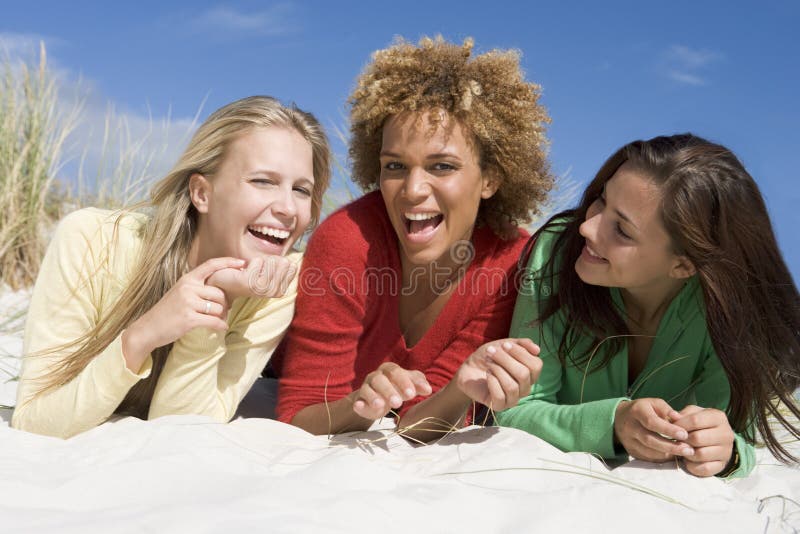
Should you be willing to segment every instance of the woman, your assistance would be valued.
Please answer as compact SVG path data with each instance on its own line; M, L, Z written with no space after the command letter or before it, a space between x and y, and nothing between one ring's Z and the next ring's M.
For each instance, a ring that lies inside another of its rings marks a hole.
M300 258L291 248L319 216L322 195L329 180L329 147L324 133L314 117L267 96L241 99L216 111L203 123L170 173L154 187L149 216L129 210L116 213L90 208L70 214L60 224L42 265L29 308L24 345L25 352L13 427L66 438L100 424L115 412L144 418L187 413L208 415L219 421L228 421L268 360L291 320L296 292L295 267Z
M607 458L619 456L657 462L680 459L689 472L698 476L745 476L754 466L754 425L778 458L792 458L770 429L767 416L774 413L796 438L800 433L776 412L775 401L780 399L796 417L800 412L792 396L800 381L800 298L776 243L764 202L753 180L730 150L692 135L686 134L629 143L610 157L587 188L579 207L556 216L532 239L527 281L518 299L511 329L512 336L527 337L541 345L544 370L529 394L519 405L497 415L500 424L524 429L567 451L589 451Z
M544 199L553 182L545 160L543 126L548 117L538 102L538 87L524 81L515 52L494 51L471 58L472 41L461 46L424 38L417 47L404 41L374 54L351 98L351 155L354 179L367 191L379 187L330 216L311 237L304 261L296 316L290 329L281 373L277 417L318 435L366 429L393 410L404 435L426 441L461 423L473 400L496 408L516 404L519 391L527 391L539 371L538 348L527 340L506 339L516 291L515 262L525 240L518 227Z

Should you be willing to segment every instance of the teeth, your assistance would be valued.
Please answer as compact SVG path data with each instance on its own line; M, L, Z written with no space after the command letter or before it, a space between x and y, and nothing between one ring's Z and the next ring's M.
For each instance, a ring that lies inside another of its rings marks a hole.
M441 214L437 212L428 212L426 213L405 213L404 216L409 220L417 221L421 221L431 219L436 217Z
M290 236L290 232L286 230L277 229L266 226L250 226L249 228L259 233L270 236L280 239L285 239Z
M603 259L602 257L597 254L587 245L586 247L588 252L589 252L589 255L595 258L602 259Z

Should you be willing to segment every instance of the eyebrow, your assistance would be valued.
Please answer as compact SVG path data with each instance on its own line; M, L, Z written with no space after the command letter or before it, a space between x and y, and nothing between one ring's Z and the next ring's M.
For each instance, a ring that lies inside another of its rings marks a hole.
M629 217L619 210L620 209L615 208L614 211L622 220L628 223L634 227L638 231L640 231L638 227ZM607 196L607 182L603 184L602 193L605 196Z
M615 213L622 219L633 226L636 230L639 230L638 226L628 217L622 212L619 210L615 208Z
M457 159L461 158L454 152L443 151L427 155L424 159L438 159L448 157ZM379 155L379 157L390 157L399 158L403 157L399 154L388 150L382 150Z

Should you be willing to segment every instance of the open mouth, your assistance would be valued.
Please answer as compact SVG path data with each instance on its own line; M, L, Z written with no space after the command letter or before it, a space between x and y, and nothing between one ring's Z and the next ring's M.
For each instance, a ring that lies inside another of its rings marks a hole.
M608 260L598 254L590 247L588 243L585 243L584 250L583 248L583 253L587 256L589 260L596 262L607 262Z
M413 236L419 236L426 235L435 231L442 222L444 218L443 214L436 212L412 213L408 212L403 214L403 219L408 235Z
M248 226L248 230L254 237L282 247L292 233L290 231L273 228L265 226Z

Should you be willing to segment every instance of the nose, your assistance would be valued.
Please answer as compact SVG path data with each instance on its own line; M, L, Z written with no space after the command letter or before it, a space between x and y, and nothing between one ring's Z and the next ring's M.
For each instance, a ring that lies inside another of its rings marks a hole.
M405 197L411 201L418 201L428 197L431 193L431 188L428 180L428 176L424 169L420 167L412 167L409 171L405 179L403 188Z
M279 216L290 217L295 217L297 213L297 206L292 188L288 187L289 188L282 189L282 191L278 198L272 203L271 208L274 213Z
M596 243L598 239L601 212L594 212L590 209L587 213L585 221L579 226L579 233L590 242Z

